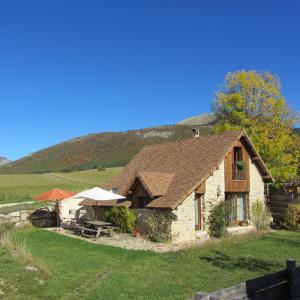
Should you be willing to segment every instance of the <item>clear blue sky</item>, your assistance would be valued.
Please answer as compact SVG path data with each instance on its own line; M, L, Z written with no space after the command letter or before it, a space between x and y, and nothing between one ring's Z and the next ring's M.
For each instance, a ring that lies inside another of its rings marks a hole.
M76 1L50 0L25 1L1 0L0 5L0 107L1 111L0 134L0 154L13 159L73 137L95 132L123 130L141 128L164 124L173 124L187 117L211 110L213 95L222 82L227 72L243 69L269 70L279 75L283 86L283 94L292 106L300 112L300 1L207 1L165 0Z

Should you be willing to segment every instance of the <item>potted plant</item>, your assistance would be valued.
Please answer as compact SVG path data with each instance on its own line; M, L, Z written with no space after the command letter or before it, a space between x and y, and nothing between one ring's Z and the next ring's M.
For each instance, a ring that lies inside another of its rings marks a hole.
M239 226L244 227L249 225L249 224L247 220L244 220L239 222Z
M137 226L134 230L134 234L137 238L141 236L141 231Z
M243 161L236 161L235 163L241 170L245 171L246 167L246 162L242 160Z

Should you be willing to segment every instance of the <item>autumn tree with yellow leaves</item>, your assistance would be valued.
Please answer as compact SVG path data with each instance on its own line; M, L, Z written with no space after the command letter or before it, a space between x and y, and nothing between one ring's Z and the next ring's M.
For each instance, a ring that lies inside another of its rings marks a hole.
M293 127L297 123L298 115L287 104L281 93L281 86L279 78L269 72L260 73L255 71L238 71L226 75L225 81L220 91L216 93L214 101L214 111L218 118L218 122L214 128L214 132L220 132L244 128L247 132L254 143L258 151L266 163L273 176L277 182L282 182L293 179L297 176L299 156L296 144L296 137L293 132Z

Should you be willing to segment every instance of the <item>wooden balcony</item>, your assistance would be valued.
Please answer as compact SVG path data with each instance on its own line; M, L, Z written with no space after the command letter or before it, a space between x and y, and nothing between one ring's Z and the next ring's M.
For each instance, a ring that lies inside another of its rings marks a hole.
M245 168L242 167L235 163L232 166L232 179L235 180L246 180L246 172Z

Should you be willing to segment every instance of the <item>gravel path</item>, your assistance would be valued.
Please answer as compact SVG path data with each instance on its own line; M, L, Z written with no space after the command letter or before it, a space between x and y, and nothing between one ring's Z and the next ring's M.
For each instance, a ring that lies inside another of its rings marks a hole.
M160 253L177 251L185 248L192 247L198 245L202 245L206 242L199 240L188 242L181 242L155 243L141 237L137 238L130 234L124 234L114 233L112 237L102 236L95 241L93 238L87 238L73 234L71 231L55 227L57 228L47 228L47 230L71 237L86 241L91 243L111 246L131 250L137 250L158 252Z

